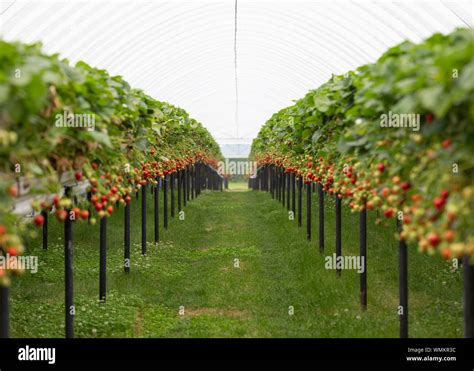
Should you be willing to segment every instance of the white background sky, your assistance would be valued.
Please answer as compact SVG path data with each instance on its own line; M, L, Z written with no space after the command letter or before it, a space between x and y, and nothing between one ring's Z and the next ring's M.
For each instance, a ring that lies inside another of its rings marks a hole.
M382 2L366 1L314 1L310 2L260 1L238 1L237 14L237 72L238 104L236 98L234 60L234 1L164 1L64 2L42 1L30 2L1 0L0 5L0 37L9 40L20 40L25 42L42 41L46 52L57 52L75 62L81 59L96 67L107 69L112 74L121 75L134 87L141 88L156 99L167 101L188 111L190 115L203 123L228 152L234 144L249 144L266 120L274 113L323 83L334 73L339 74L376 60L387 48L407 39L418 42L437 31L447 33L455 28L473 24L473 2L423 1ZM234 146L245 153L247 146Z

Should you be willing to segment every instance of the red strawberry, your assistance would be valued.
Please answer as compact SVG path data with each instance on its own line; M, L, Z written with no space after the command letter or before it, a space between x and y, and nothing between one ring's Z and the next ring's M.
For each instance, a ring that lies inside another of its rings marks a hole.
M53 203L56 208L59 206L60 198L58 195L55 195L53 199Z
M18 252L16 248L14 247L8 247L6 251L8 255L13 256L17 256L18 254Z
M381 173L384 172L385 168L385 165L383 163L379 163L377 166L377 168Z
M445 149L448 149L452 143L453 142L449 139L445 139L442 143L442 147Z
M65 221L68 215L67 211L63 210L57 210L56 213L56 217L58 221L63 222Z
M437 210L441 210L444 207L446 200L438 197L434 199L433 203L435 207Z
M42 215L38 215L36 216L35 216L34 220L34 224L39 227L43 226L44 222L44 217Z
M428 236L428 240L431 246L435 247L439 244L441 240L439 236L438 235L434 233L430 233Z
M450 252L449 248L445 248L441 251L441 255L444 260L449 260L451 257L451 250Z
M407 191L409 190L411 186L410 183L406 182L402 182L400 186L402 190Z
M11 187L7 188L7 192L12 198L16 198L18 193L17 187L15 186L9 186Z
M448 242L453 242L455 236L454 231L450 230L446 230L448 231L445 231L444 235L444 239Z
M394 214L394 213L393 209L388 209L384 212L384 216L387 218L392 218Z

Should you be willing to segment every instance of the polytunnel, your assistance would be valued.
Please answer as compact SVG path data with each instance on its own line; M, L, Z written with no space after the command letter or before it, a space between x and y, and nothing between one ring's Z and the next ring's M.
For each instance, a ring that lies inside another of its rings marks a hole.
M472 366L474 327L474 244L472 212L474 205L474 5L472 1L420 0L293 1L277 0L97 0L0 0L0 368L58 364L60 368L95 364L141 366L148 360L173 363L233 359L279 363L284 359L296 364L308 359L333 365L350 360L352 366L390 363L401 367Z

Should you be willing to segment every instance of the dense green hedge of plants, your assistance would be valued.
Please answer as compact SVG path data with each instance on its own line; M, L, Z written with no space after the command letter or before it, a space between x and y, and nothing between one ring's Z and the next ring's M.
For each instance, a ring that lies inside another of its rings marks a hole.
M381 209L386 218L403 217L404 228L401 237L418 245L420 250L430 253L440 252L445 259L474 254L473 222L474 189L474 31L465 29L459 29L447 35L435 34L420 44L405 42L391 48L373 64L365 65L344 75L331 77L329 81L290 106L276 113L266 122L253 143L251 155L263 165L274 164L303 177L306 182L319 182L326 191L344 199L354 211L377 208Z
M16 182L21 177L23 183L30 183L30 194L57 196L32 202L36 211L51 209L54 203L57 220L64 221L67 214L65 209L71 207L71 198L59 196L65 174L73 174L72 180L77 182L88 179L91 185L92 202L100 217L111 215L116 202L130 202L130 194L146 183L155 184L157 178L192 165L198 160L213 165L222 157L219 147L207 130L182 109L154 99L137 89L133 89L119 76L111 76L105 71L91 67L82 61L73 66L57 55L46 55L41 50L41 44L10 43L0 40L0 249L3 254L16 255L23 251L21 236L27 232L27 227L11 212L18 192ZM88 211L75 208L77 219L88 219ZM8 283L8 273L0 269L0 282ZM39 227L43 221L39 214L34 220Z

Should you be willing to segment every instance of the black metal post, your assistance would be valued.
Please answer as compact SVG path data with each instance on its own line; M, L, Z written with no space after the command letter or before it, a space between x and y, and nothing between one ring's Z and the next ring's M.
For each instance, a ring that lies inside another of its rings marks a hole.
M107 242L107 217L103 216L100 220L100 265L99 274L99 300L105 301L106 297L106 264Z
M190 171L191 173L191 168L189 165L186 171L186 189L187 201L190 201L191 194L190 196L191 190L191 176Z
M469 257L466 256L462 258L463 263L463 267L464 271L463 275L464 285L464 338L474 338L474 302L473 298L474 286L474 265L469 261Z
M321 254L325 253L324 252L324 195L323 188L321 184L319 184L318 187L318 192L319 214L319 249Z
M191 171L191 199L194 199L195 197L195 167L193 164Z
M286 199L285 195L286 189L286 175L283 170L282 168L281 170L281 174L282 192L282 196L281 203L282 201L282 206L285 207L285 203Z
M162 182L163 184L163 210L164 214L163 216L164 228L167 229L168 227L168 185L169 175L166 175Z
M42 231L43 249L46 250L48 249L48 212L44 210L42 210L41 213L42 216L44 221L43 222Z
M312 195L311 186L311 182L306 185L307 194L306 199L306 224L307 228L306 235L308 241L312 240L311 239L311 226L312 228L311 221L311 199Z
M74 338L74 320L75 310L73 296L73 230L70 210L67 210L67 215L64 224L64 231L65 239L64 237L65 259L65 332L66 338ZM70 188L66 186L65 193L66 195L70 194Z
M124 269L125 273L129 273L130 271L130 203L126 203L124 210Z
M296 179L296 175L293 173L292 172L290 177L291 179L291 186L292 200L292 204L291 208L293 213L293 217L295 217L296 213L296 184L295 186Z
M298 227L301 227L302 225L302 182L303 184L301 176L300 178L299 176L297 180L298 192Z
M278 188L278 202L281 202L282 200L282 191L283 193L282 181L281 170L279 166L277 169Z
M287 210L290 211L290 206L291 188L291 175L290 173L286 173L287 189Z
M147 221L147 208L146 204L147 192L147 184L143 185L141 189L142 193L142 219L142 242L142 255L146 255L147 229L146 231Z
M341 274L341 252L342 248L341 243L342 243L341 236L341 198L339 198L339 195L336 195L336 271L338 276L342 275Z
M8 338L9 336L9 286L0 286L0 338Z
M177 174L177 184L178 202L178 211L179 213L182 209L182 201L181 203L182 195L181 196L182 189L181 185L182 183L182 173L180 170Z
M154 239L155 243L159 243L159 195L160 179L161 178L157 177L157 185L155 186L154 201Z
M407 246L404 240L400 237L399 242L399 306L400 325L400 338L408 338L408 267ZM400 234L402 230L402 221L397 218L397 229Z
M183 206L185 207L187 203L187 170L185 170L187 169L183 170L182 179L183 199Z
M279 176L279 168L275 166L274 173L275 191L275 198L278 202L279 200L280 187Z
M174 191L175 187L175 177L173 172L171 175L170 173L170 203L171 201L170 215L173 219L174 218L175 212L175 195Z
M274 168L273 164L270 168L270 190L272 199L275 199L275 181L274 172Z
M93 192L89 191L88 190L86 198L87 196L88 206L89 204L88 209L88 221L89 223L91 218L92 213L92 209L90 201L91 201L92 193Z
M366 245L367 237L367 228L366 224L367 220L367 212L364 204L364 209L359 212L359 240L360 258L363 265L363 270L360 274L360 305L362 310L366 310L367 306L367 243Z

